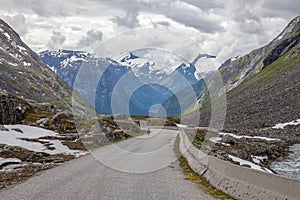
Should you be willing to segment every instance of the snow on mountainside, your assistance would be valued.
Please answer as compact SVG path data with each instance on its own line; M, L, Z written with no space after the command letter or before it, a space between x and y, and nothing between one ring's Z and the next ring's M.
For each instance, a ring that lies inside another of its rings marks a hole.
M95 56L86 52L80 51L63 50L61 49L58 51L44 51L40 53L40 57L42 58L44 62L46 62L49 67L55 71L57 66L59 65L62 67L60 68L71 67L76 67L77 65L78 64L87 59L91 59Z
M204 76L205 76L205 71L204 73L199 69L195 67L196 62L201 58L214 58L216 57L206 54L200 54L190 63L179 61L173 63L164 61L160 63L158 63L149 59L135 54L131 52L128 54L118 59L105 58L95 58L94 55L87 52L80 51L62 50L57 51L45 51L40 53L40 57L47 65L70 85L72 86L76 75L78 70L82 63L89 62L93 62L97 63L98 67L103 68L107 66L107 62L111 62L117 65L125 67L130 67L135 76L144 82L149 83L163 83L166 79L170 79L173 74L177 72L183 76L190 84L194 84ZM97 61L101 60L104 64L102 67ZM177 87L171 87L172 89Z
M146 82L158 82L166 78L169 73L170 73L170 69L166 68L164 69L157 65L152 61L150 61L144 58L142 58L130 52L129 54L124 57L119 61L121 65L129 66L137 77Z
M82 78L87 80L79 84L79 88L75 88L79 93L92 104L94 104L93 97L96 96L96 109L101 113L108 114L112 114L111 105L111 99L114 88L121 78L126 74L131 77L127 85L123 85L123 91L129 91L133 84L140 85L149 84L149 86L140 88L131 100L130 105L132 105L134 114L141 114L146 115L150 106L159 103L163 103L168 97L172 96L172 92L175 93L194 83L198 82L199 70L195 68L195 64L201 57L211 58L215 57L205 54L200 54L190 63L174 58L174 55L163 56L158 54L149 54L148 52L130 53L123 55L118 58L97 58L92 54L86 52L66 50L60 50L58 51L45 51L40 53L40 58L69 85L73 86L79 70L82 65L82 71L94 71L87 77ZM91 78L98 78L99 82L96 91L96 95L92 94L91 88L88 87L87 82L90 82ZM149 97L151 95L156 97L157 99ZM181 81L183 79L186 81Z
M71 102L72 89L66 84L54 73L45 65L38 55L34 52L23 42L18 34L6 23L0 19L0 91L11 93L20 97L30 99L39 102L50 102L62 106L68 106Z
M170 78L173 74L177 72L183 76L190 84L194 84L202 78L205 73L200 69L195 67L199 59L204 58L214 58L216 57L211 55L205 54L200 54L190 63L186 61L181 60L177 60L168 55L170 60L174 60L174 62L164 61L169 58L164 58L162 62L158 63L147 58L133 54L132 52L120 59L120 64L130 66L132 70L138 78L147 82L152 82L161 83L165 80ZM176 88L175 86L170 88Z

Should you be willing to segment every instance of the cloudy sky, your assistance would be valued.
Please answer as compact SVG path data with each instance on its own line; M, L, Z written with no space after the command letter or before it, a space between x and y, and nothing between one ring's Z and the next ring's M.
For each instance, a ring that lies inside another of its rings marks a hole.
M134 29L157 28L177 31L195 40L206 53L216 55L218 64L229 58L244 54L267 43L280 33L290 20L300 14L300 7L299 0L254 0L250 1L242 0L169 0L51 0L44 1L37 0L0 0L0 17L12 26L32 49L38 52L48 49L54 50L61 49L84 50L92 52L96 44L110 39L115 36Z

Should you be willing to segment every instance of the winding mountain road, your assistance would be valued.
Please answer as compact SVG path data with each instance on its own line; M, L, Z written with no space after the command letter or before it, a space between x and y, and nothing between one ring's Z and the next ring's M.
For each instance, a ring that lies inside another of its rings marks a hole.
M54 200L86 200L111 200L115 199L120 200L151 200L155 199L172 200L214 199L202 191L192 182L184 179L184 175L181 170L176 159L173 149L175 138L179 131L153 129L150 135L145 135L103 147L92 152L92 153L64 163L60 166L40 173L31 178L26 181L9 188L5 189L0 192L0 199L11 200Z

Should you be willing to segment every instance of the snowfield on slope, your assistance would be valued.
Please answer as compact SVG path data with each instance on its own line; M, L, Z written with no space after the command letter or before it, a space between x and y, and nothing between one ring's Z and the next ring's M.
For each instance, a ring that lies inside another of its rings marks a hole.
M242 135L238 135L231 133L227 133L221 132L218 134L222 136L229 135L233 137L239 139L243 138L250 139L257 139L269 141L279 141L280 139L266 137L260 136L252 136Z
M279 123L272 127L274 129L282 129L286 126L291 125L299 125L300 123L300 119L295 120L290 122L283 123Z
M45 145L41 143L37 142L33 142L22 140L25 139L37 139L41 137L52 136L59 136L59 134L52 131L36 127L29 126L25 125L5 125L5 127L10 130L8 131L0 130L0 144L4 144L12 146L18 146L32 151L39 152L44 152L50 154L56 154L60 153L71 154L77 156L78 156L85 153L82 151L71 150L66 146L61 143L61 141L57 140L51 140L43 139L39 141L46 142L47 142L51 144L50 146L55 148L52 150L47 149ZM23 133L17 131L12 129L20 129Z

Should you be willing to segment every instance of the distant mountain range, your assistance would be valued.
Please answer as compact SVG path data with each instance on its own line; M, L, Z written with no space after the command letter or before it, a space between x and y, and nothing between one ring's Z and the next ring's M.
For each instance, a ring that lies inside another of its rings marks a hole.
M178 66L159 66L159 64L130 52L118 60L114 60L110 58L97 58L92 54L82 51L60 50L58 51L44 51L39 54L44 63L66 82L71 86L73 86L78 72L81 66L87 68L84 70L97 70L102 76L97 87L95 98L91 96L91 92L87 89L85 80L77 89L83 97L93 104L100 113L107 114L113 113L111 103L113 90L120 79L126 75L130 77L130 81L122 85L122 91L119 98L122 103L122 99L130 99L129 104L129 110L125 111L133 115L149 115L149 110L152 105L159 104L163 104L169 97L190 85L196 84L199 80L199 76L198 71L195 66L196 62L203 57L210 58L216 57L206 54L200 54L190 63L179 63ZM167 114L177 113L173 111L174 107L170 108L165 107ZM142 86L134 92L131 88L135 86ZM183 78L186 82L178 81ZM86 77L87 82L90 78ZM175 107L178 107L178 101ZM117 108L116 112L120 111ZM126 98L123 96L129 96Z

